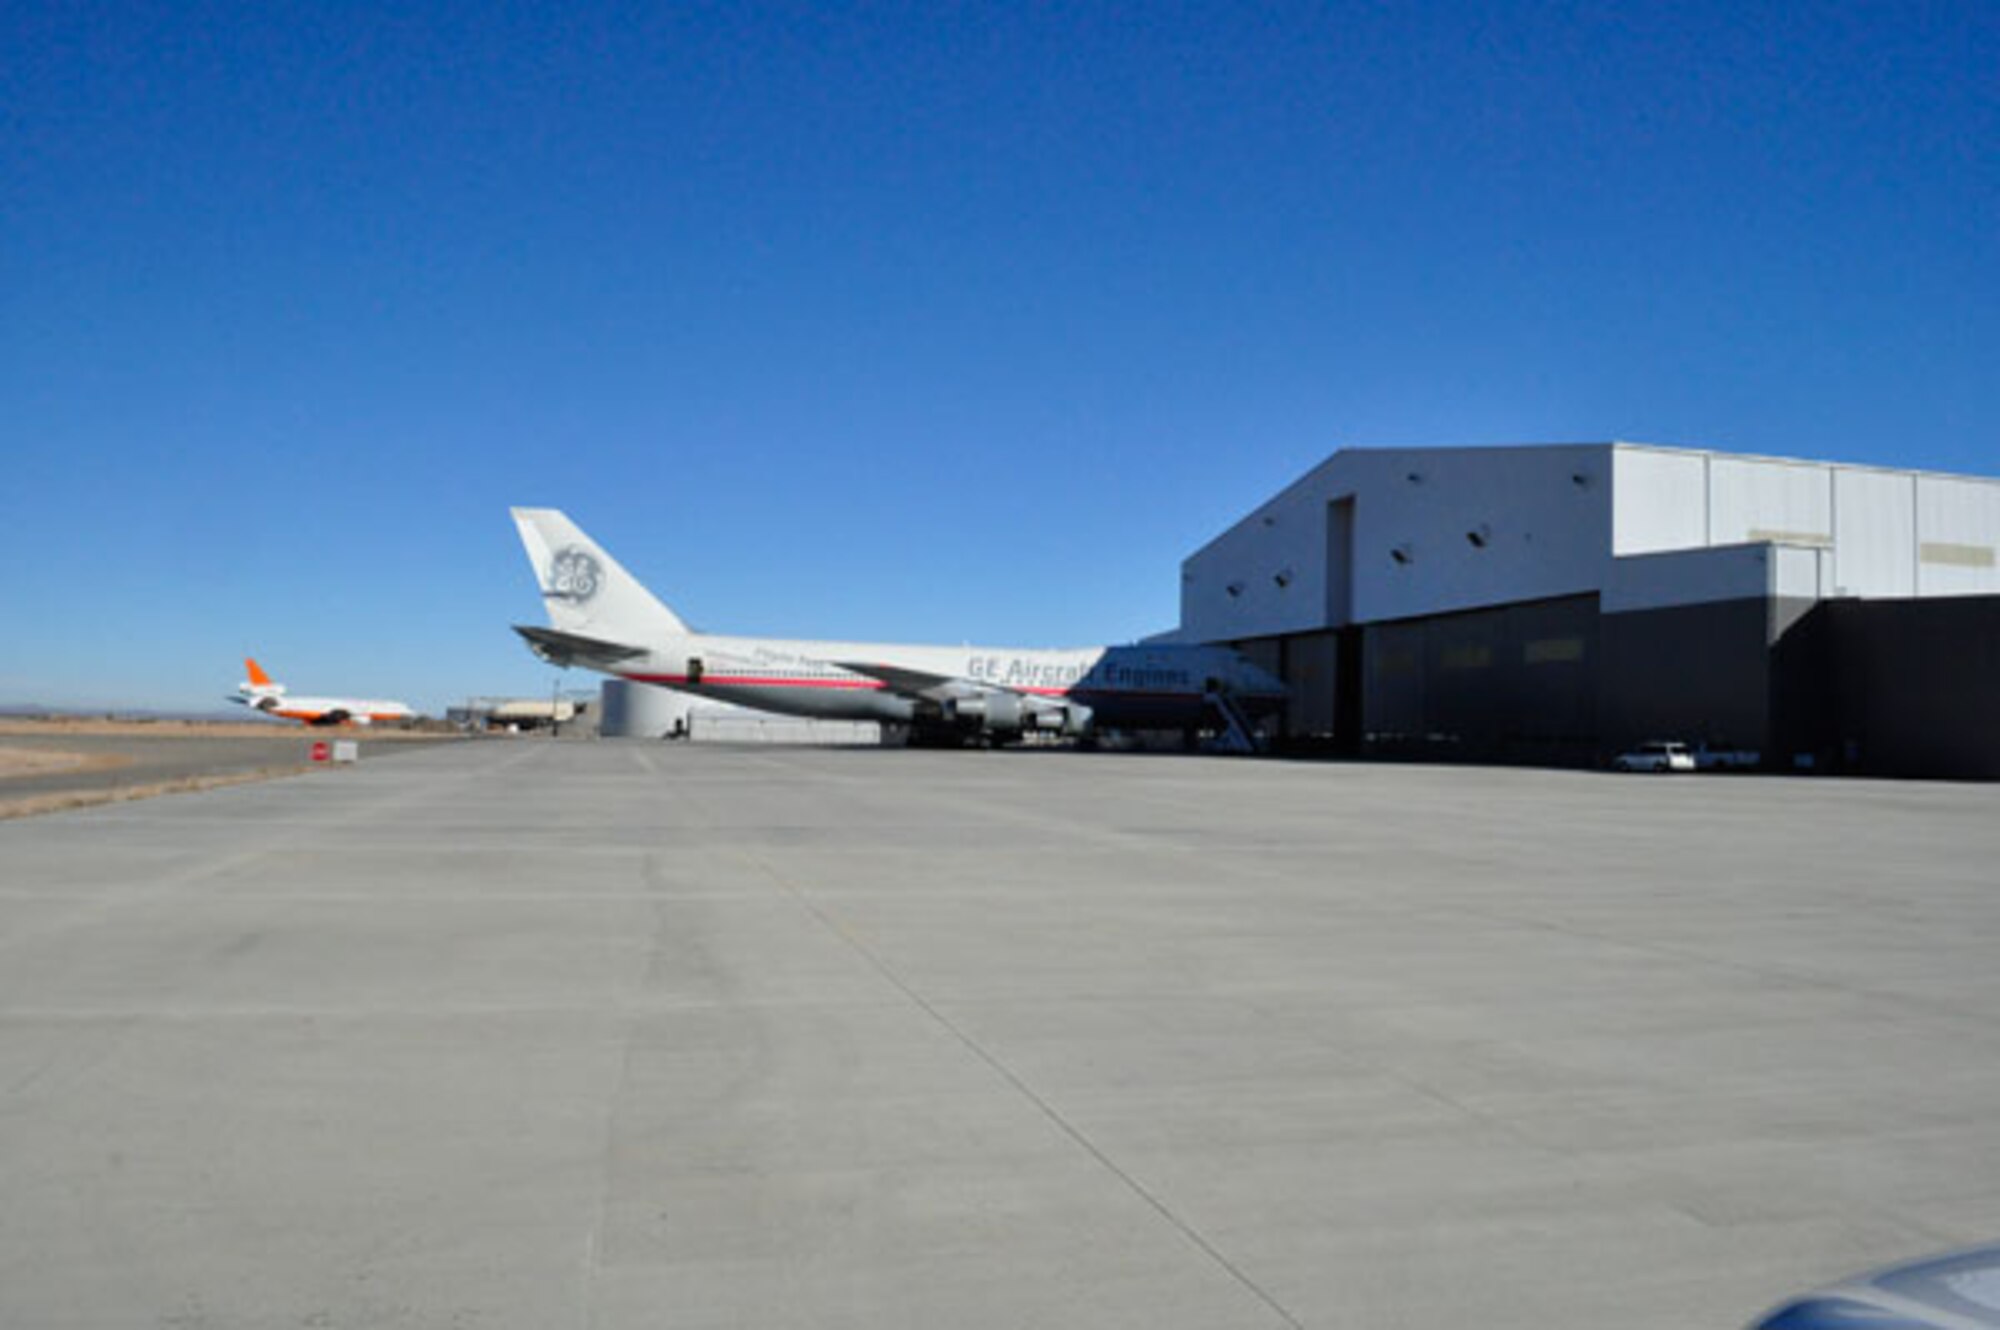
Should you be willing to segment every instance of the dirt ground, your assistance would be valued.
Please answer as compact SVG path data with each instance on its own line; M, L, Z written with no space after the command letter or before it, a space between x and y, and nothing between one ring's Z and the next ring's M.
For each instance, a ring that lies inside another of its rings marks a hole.
M116 754L93 754L24 747L0 747L0 780L19 775L33 775L118 765L121 759Z
M18 736L112 735L249 739L268 739L302 735L317 737L364 738L372 742L434 741L456 731L389 727L311 727L296 723L254 719L231 721L129 719L71 716L38 717L0 716L0 735Z
M364 755L449 739L435 732L367 728L320 728L255 721L164 721L66 718L0 718L0 819L11 818L297 774L312 769L311 748L321 741L353 740Z

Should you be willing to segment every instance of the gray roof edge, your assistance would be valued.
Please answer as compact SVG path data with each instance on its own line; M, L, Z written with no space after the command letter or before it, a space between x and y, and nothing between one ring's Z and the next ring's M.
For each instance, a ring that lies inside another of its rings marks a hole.
M2000 476L1994 476L1828 459L1741 452L1621 440L1611 445L1615 450L1666 453L1791 466L1832 468L1841 470L2000 485Z

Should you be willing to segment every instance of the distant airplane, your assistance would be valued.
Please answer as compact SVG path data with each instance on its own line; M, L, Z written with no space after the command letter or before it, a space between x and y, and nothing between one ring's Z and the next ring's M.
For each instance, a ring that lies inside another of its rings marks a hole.
M237 694L227 699L270 715L295 720L314 726L356 725L365 726L378 722L413 719L414 713L410 707L399 701L334 697L287 697L285 686L275 683L253 658L245 658L247 679L240 684Z
M1228 648L1167 644L1057 649L915 646L711 635L694 631L558 510L517 508L510 510L539 583L552 627L514 626L537 656L559 666L579 665L599 672L773 712L822 719L874 721L907 725L913 742L1010 742L1036 732L1087 738L1100 729L1217 729L1237 748L1250 747L1255 720L1283 706L1284 683Z

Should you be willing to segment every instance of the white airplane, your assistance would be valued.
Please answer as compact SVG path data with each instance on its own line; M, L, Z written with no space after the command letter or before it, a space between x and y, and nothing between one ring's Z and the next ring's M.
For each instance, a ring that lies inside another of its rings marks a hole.
M399 701L334 697L288 697L285 686L274 682L253 658L245 658L247 678L239 685L237 694L227 699L269 715L295 720L314 726L354 725L365 726L378 722L413 719L414 713L408 705Z
M551 627L514 626L536 655L557 666L571 665L768 711L814 718L886 722L907 726L912 743L1009 742L1035 731L1087 738L1100 728L1214 729L1244 748L1256 719L1283 705L1284 683L1226 647L1171 645L1034 649L894 645L712 635L694 631L558 510L515 507L511 513L539 583Z

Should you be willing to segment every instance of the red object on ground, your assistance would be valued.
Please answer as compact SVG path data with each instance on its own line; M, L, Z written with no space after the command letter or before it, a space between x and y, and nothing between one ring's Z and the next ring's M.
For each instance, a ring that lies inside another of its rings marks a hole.
M322 763L329 761L330 755L330 749L328 743L324 741L317 741L312 744L310 752L311 762Z

